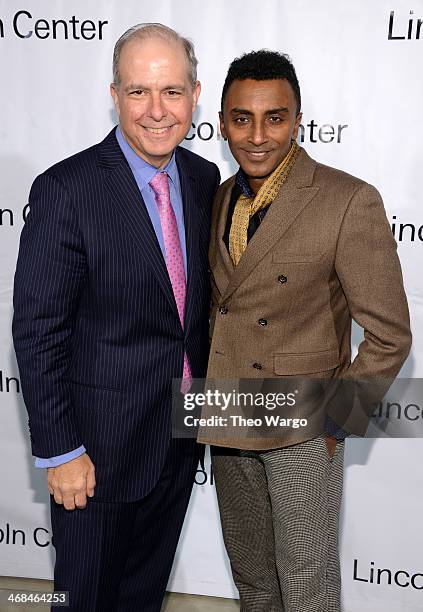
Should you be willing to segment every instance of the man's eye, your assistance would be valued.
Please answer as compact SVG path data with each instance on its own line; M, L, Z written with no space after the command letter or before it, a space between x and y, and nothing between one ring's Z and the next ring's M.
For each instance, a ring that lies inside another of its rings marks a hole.
M181 94L179 93L181 92L174 90L168 90L167 93L170 97L175 97Z
M281 117L279 116L270 116L269 119L271 123L278 123L282 121Z
M130 92L131 95L138 96L142 95L144 92L143 90L137 89L139 90L134 90Z
M235 123L239 123L240 124L245 123L249 120L248 119L247 117L237 117L234 119Z

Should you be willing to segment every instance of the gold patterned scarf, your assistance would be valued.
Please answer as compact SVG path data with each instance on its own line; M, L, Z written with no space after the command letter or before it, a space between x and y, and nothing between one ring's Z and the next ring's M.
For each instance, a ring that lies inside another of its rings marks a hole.
M229 237L229 251L234 265L237 266L247 246L248 236L248 230L250 219L259 211L265 208L271 204L280 190L281 187L286 180L302 148L294 141L289 152L280 164L266 180L260 188L255 197L250 197L243 194L238 198L234 209Z

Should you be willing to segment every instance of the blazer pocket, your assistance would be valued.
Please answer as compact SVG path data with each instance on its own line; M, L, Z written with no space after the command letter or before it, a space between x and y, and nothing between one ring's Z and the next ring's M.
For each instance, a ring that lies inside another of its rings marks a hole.
M93 386L73 381L69 381L74 405L77 410L93 410L115 412L119 412L126 407L125 392L120 390Z
M274 355L274 372L279 375L296 375L317 373L335 369L340 364L339 353L337 349L333 349L316 353L278 354Z
M307 253L279 252L275 252L273 255L273 262L278 263L308 263L318 261L321 259L322 255L321 253Z

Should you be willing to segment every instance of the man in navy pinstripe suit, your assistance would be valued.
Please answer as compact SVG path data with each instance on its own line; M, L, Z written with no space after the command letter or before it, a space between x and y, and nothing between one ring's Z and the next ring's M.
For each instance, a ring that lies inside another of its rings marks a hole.
M30 214L22 235L15 279L13 336L29 418L32 447L37 466L48 468L54 546L56 550L55 590L69 590L71 611L160 611L161 605L200 456L193 440L171 440L171 380L185 376L184 383L206 374L208 351L209 286L207 256L211 202L220 180L217 166L178 146L188 132L201 88L196 76L197 61L191 43L161 24L142 24L127 31L116 43L113 60L114 78L111 89L120 124L102 142L50 168L36 179L30 192Z

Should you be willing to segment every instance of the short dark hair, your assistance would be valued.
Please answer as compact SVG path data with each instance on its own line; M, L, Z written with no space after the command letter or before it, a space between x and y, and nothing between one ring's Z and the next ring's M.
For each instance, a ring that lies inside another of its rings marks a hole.
M294 67L288 55L273 51L263 49L246 53L231 62L223 87L221 101L221 108L223 112L224 101L228 90L233 81L240 80L252 79L257 81L279 79L286 79L290 84L293 90L297 104L297 114L301 109L301 95L298 81Z

